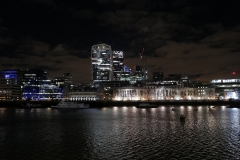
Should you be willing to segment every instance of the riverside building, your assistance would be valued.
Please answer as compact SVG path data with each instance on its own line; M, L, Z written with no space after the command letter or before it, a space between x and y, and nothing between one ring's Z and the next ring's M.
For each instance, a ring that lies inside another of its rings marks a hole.
M185 87L182 85L146 85L142 87L132 87L134 86L128 87L117 87L113 89L113 95L112 100L117 101L148 101L169 100L214 100L215 98L215 89L212 87L203 86L191 87Z
M21 100L22 100L22 72L19 70L2 70L4 71L0 71L0 100L16 101Z
M215 87L216 94L216 98L221 100L234 99L240 99L240 79L213 79L215 80L211 80L210 84Z
M39 100L44 100L61 99L62 97L62 90L56 85L55 85L49 77L47 72L41 69L29 69L23 71L23 93L24 99Z

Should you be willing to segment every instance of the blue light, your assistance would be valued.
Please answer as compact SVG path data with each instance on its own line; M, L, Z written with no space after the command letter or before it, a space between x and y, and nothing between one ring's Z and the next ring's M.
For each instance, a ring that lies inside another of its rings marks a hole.
M128 66L124 66L124 72L128 72L132 73L131 70Z
M5 77L7 79L12 79L16 78L16 75L8 74L6 74Z

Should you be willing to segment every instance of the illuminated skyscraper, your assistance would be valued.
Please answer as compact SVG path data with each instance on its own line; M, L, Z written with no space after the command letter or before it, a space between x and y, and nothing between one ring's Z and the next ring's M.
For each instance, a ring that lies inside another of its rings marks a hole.
M112 81L113 79L113 71L112 67L113 63L112 57L113 58L112 54L112 50L110 45L104 44L96 44L98 45L93 45L91 51L92 70L92 79L94 84L105 81Z
M122 51L113 51L113 80L115 81L119 81L121 76L121 72L125 71L124 70L123 53Z

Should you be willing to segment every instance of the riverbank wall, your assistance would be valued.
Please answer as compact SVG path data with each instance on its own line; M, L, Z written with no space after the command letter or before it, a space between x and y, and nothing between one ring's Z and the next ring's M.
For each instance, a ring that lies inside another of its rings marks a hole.
M78 101L82 103L87 103L91 106L89 107L98 108L104 107L123 106L136 106L140 104L140 103L144 103L155 104L159 106L175 106L182 105L186 106L191 105L197 106L204 105L208 106L211 105L227 105L225 106L231 105L240 106L240 100L228 101L213 100L211 101L206 100L204 101L179 101L174 101L170 100L170 101L163 100L161 101ZM27 104L31 104L33 107L40 108L46 108L57 105L60 102L58 101L0 101L0 107L14 107L16 108L21 107L21 108L27 105Z

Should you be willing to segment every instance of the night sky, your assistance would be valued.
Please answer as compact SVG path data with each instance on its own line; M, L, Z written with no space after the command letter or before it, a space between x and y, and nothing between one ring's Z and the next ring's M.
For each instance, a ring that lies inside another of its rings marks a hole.
M190 79L204 81L208 82L212 79L223 78L240 78L240 0L119 0L79 0L75 1L61 0L12 0L0 2L0 70L9 69L21 69L40 68L46 70L51 78L62 76L63 72L72 72L74 83L91 82L91 46L100 43L105 43L111 45L113 50L119 50L124 51L125 60L125 64L133 70L135 65L140 65L140 54L144 48L143 57L148 60L148 68L150 78L152 71L163 71L166 78L170 74L182 74L182 76L189 76ZM236 72L235 76L231 73Z

